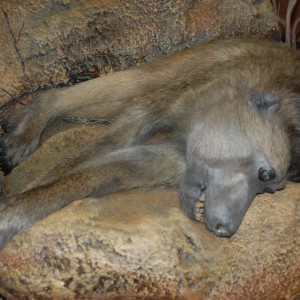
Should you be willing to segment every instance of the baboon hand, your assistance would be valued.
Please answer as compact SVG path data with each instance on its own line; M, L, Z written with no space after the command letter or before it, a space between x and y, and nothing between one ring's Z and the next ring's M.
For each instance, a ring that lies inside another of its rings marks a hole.
M30 104L14 111L11 116L7 117L1 124L4 134L0 139L0 166L6 175L7 174L24 159L37 149L38 146L40 135L45 126L45 121L42 114L32 108Z

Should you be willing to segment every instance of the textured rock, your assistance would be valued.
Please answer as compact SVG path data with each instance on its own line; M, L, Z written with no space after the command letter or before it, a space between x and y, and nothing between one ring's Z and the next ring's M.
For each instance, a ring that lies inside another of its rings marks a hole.
M7 101L10 97L3 89L12 95L18 95L24 92L51 85L57 85L76 82L99 76L112 70L124 69L131 65L151 60L165 54L222 36L243 35L272 36L277 25L269 0L254 1L250 0L229 0L225 1L213 0L169 0L165 1L149 0L128 0L124 1L92 0L85 1L53 0L49 1L37 0L1 0L0 23L0 42L1 46L0 59L0 103Z
M13 299L127 299L140 298L147 299L172 298L195 299L300 299L300 185L288 184L287 188L272 195L260 195L254 202L237 234L229 239L217 238L202 225L187 218L179 208L176 191L159 188L154 190L136 190L112 195L99 199L80 200L36 224L26 231L17 235L0 254L0 298ZM149 60L216 37L241 34L245 35L272 36L277 25L268 1L237 0L221 1L216 0L124 1L91 0L87 1L2 0L0 6L4 11L0 11L0 95L2 104L10 98L8 94L17 95L48 84L59 85L83 80ZM62 156L67 155L89 141L102 130L101 126L70 126L66 132L58 132L66 128L66 124L56 124L54 131L45 132L44 142L37 152L14 170L6 179L6 193L13 194L34 186L36 180Z
M15 237L0 254L0 294L8 299L80 299L84 298L107 299L131 299L135 297L148 299L173 298L191 299L299 299L300 290L300 185L289 183L286 189L272 195L266 194L257 197L247 214L238 232L230 239L218 238L206 230L203 224L192 221L180 210L176 191L160 188L153 190L136 190L115 194L99 199L91 199L79 200L66 208L48 217ZM47 139L37 152L15 169L6 182L10 194L17 193L31 186L60 157L71 154L83 143L87 143L102 130L101 126L87 126L73 127L69 125L69 130L54 135L54 131L46 133Z

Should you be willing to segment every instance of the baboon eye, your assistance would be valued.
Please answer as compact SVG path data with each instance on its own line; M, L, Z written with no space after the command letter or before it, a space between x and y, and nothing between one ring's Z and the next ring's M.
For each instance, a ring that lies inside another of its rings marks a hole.
M267 170L263 168L261 168L260 167L258 176L259 180L264 181L269 181L275 178L275 173L273 169Z

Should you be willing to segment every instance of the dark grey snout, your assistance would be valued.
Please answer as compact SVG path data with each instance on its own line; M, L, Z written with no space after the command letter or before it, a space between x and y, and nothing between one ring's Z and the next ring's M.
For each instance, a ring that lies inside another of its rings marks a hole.
M214 186L207 190L205 204L204 221L208 229L213 232L219 237L231 237L239 228L247 211L251 204L255 196L255 190L249 188L249 186L246 181L242 182L240 181L238 185L230 186Z
M249 206L252 201L247 201L240 199L240 201L231 201L234 199L229 199L227 198L221 202L214 199L206 199L205 204L205 208L204 221L207 229L215 233L216 236L221 237L231 237L238 229L244 217Z
M218 198L210 199L206 199L205 214L204 221L208 230L213 232L219 237L231 237L239 228L248 209L252 202L254 197L247 197L230 198L230 197L218 202Z
M209 230L215 233L216 236L221 237L231 237L237 230L237 228L235 228L232 226L227 222L222 222L221 220L217 220L212 224L206 224L206 225L208 229Z

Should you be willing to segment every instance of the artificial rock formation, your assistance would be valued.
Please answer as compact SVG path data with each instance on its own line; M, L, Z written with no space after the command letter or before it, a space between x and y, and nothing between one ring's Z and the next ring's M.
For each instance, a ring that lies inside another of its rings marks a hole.
M113 70L120 70L142 62L151 60L160 56L216 38L237 35L247 35L263 37L269 37L277 34L277 23L269 0L252 1L236 0L221 1L217 0L169 0L165 1L149 0L89 0L85 1L53 0L49 1L37 0L1 0L0 5L0 104L6 102L11 96L16 96L25 92L45 87L64 85L100 76Z
M115 194L99 199L80 199L71 205L54 214L14 237L0 253L0 298L11 299L206 299L299 299L300 288L300 185L289 183L283 191L258 196L249 210L238 232L230 239L218 238L206 230L203 224L192 221L180 210L176 191L159 188L152 190L136 190ZM2 46L0 54L0 95L2 104L25 92L52 85L70 84L152 59L213 38L240 34L245 35L268 36L276 35L276 22L269 1L216 0L122 1L103 0L75 1L64 0L38 1L2 0L0 4L0 41ZM32 187L35 183L58 159L75 151L105 129L100 125L74 125L58 122L44 134L42 144L38 151L20 165L5 179L6 193L11 195Z
M266 194L257 197L247 214L238 232L230 239L218 238L208 231L203 224L191 220L180 210L177 191L160 188L153 190L135 190L111 195L103 198L79 200L14 237L4 250L0 251L0 294L8 299L131 299L135 297L150 299L288 299L296 300L300 292L300 185L289 183L285 189L272 195ZM55 134L51 130L45 133L46 140L32 156L16 168L6 180L7 193L13 194L32 187L54 162L66 155L70 155L102 131L101 126L76 126L68 125L70 129ZM65 128L66 124L55 124L57 130L61 125Z

